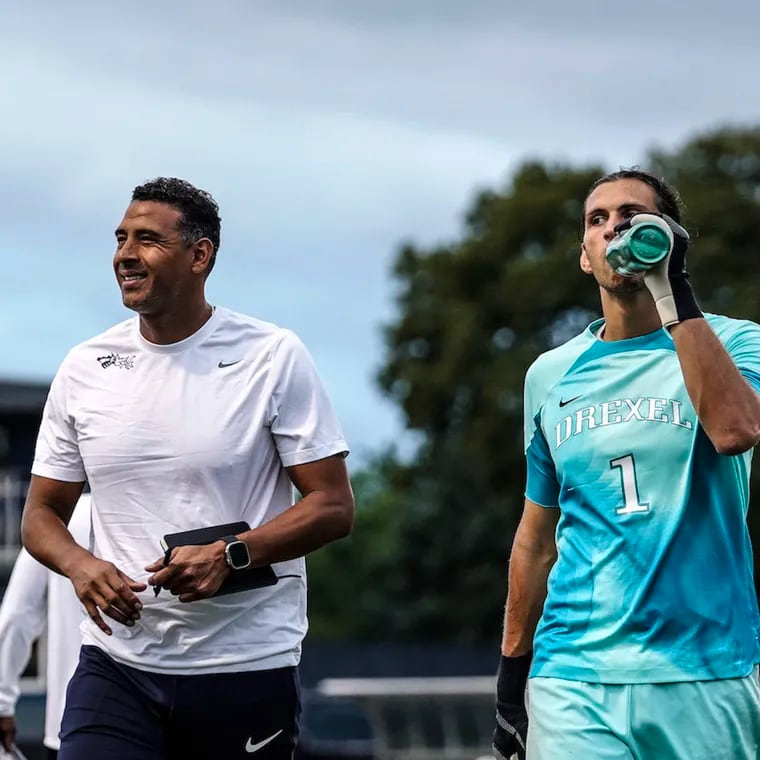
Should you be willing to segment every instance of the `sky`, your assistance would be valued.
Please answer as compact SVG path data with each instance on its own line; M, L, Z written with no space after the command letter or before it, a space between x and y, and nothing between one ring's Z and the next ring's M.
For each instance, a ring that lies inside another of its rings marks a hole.
M212 193L222 209L222 246L207 288L209 301L291 328L308 345L336 406L358 466L389 445L408 440L399 411L380 395L374 379L385 355L381 328L397 315L391 266L400 243L429 247L458 238L466 210L478 190L505 188L514 169L527 159L618 167L643 161L649 148L674 149L698 132L726 125L760 125L758 96L760 4L753 0L642 2L632 5L596 2L461 0L188 0L29 2L0 9L0 145L0 248L5 271L0 283L0 379L50 380L68 348L131 315L122 307L111 267L114 232L135 186L155 176L179 176Z

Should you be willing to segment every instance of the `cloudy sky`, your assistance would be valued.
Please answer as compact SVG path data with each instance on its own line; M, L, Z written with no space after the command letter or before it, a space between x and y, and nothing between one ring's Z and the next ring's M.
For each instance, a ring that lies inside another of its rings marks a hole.
M760 125L758 29L760 6L755 0L642 1L632 5L587 0L522 3L500 0L216 0L52 2L30 0L0 9L0 145L0 244L5 270L0 285L1 378L49 379L69 347L126 317L110 268L114 231L135 185L158 175L181 176L210 191L220 203L223 220L222 247L209 286L209 300L292 328L315 355L359 462L400 435L401 421L394 408L377 394L373 379L383 355L380 326L395 314L390 266L400 241L429 245L454 238L475 191L504 184L517 164L526 158L602 163L611 168L640 161L649 147L673 148L696 132L724 124Z

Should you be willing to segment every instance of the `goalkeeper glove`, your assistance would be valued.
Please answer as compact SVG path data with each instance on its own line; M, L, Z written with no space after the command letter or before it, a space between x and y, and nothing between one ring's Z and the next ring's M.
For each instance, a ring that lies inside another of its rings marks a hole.
M690 241L689 233L666 214L655 214L665 221L673 234L673 243L669 254L660 263L645 272L644 283L652 295L663 326L667 328L683 321L703 316L690 283L685 260ZM637 214L615 227L615 232L620 235L635 224Z
M497 760L509 760L516 753L519 760L525 760L528 717L525 702L525 693L532 656L532 651L524 655L515 657L501 657L497 677L496 700L496 727L493 733L493 751Z

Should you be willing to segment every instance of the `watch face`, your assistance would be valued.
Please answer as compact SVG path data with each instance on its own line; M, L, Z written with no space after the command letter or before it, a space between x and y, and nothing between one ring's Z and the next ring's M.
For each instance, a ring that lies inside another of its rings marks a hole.
M234 569L243 569L249 566L250 562L250 559L247 547L243 541L237 541L227 545L227 555L230 566Z

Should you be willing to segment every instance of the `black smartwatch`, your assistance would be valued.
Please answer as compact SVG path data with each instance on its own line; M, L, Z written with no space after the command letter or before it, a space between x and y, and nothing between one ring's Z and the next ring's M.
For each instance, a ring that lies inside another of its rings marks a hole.
M246 544L234 535L221 537L227 544L224 551L226 563L233 570L243 570L247 568L251 565L250 555Z

